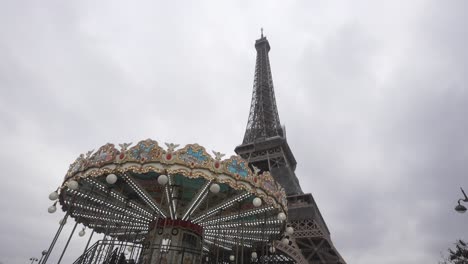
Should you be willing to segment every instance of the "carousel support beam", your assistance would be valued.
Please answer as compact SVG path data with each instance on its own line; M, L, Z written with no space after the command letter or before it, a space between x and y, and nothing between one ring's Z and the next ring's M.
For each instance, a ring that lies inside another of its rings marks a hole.
M94 229L93 229L88 240L82 255L83 257L86 252L89 246L89 245L94 233ZM83 259L79 262L82 263L84 259Z
M235 238L236 244L236 250L235 255L236 253L235 258L235 264L238 264L238 260L239 248L239 241L237 237ZM240 212L240 206L239 208L239 214ZM240 228L237 228L237 232L238 230Z
M177 195L178 195L177 191L178 191L177 186L173 183L173 179L172 175L167 174L168 178L169 184L165 186L168 187L166 186L170 187L168 188L170 195L170 207L172 207L172 214L173 218L171 219L176 219L178 218L177 213L177 199L178 199Z
M80 203L75 203L75 207L82 209L82 211L88 211L86 212L81 212L74 215L77 216L81 216L85 218L103 219L107 219L107 221L117 220L119 219L113 218L112 217L112 216L116 217L120 217L123 215L125 215L126 211L120 211L112 209L103 210L98 207L88 205ZM133 215L131 222L128 218L127 221L138 224L143 225L145 225L151 221L151 219L147 218L140 217L140 215Z
M165 192L168 205L169 209L169 211L171 219L175 219L174 207L173 206L172 187L167 185L165 187Z
M67 213L62 220L62 221L57 231L55 236L54 237L44 258L42 263L45 264L47 261L50 255L61 232L63 228L66 223L66 221L69 215L68 211Z
M211 185L212 181L213 180L210 180L205 183L202 188L201 187L195 196L195 199L193 199L188 207L187 211L184 214L182 218L182 220L188 220L188 219L193 212L197 210L198 207L202 204L203 200L207 197L209 186Z
M121 204L125 204L126 198L126 197L112 189L111 189L103 184L98 182L95 180L90 178L86 178L85 181L86 181L93 185L93 187L97 187L101 189L104 189L109 188L109 191L106 200L109 200L109 197L112 197ZM151 217L152 215L151 211L148 208L131 201L129 203L131 207L138 211L138 209L142 213L147 217Z
M132 249L130 253L129 258L133 258L133 257L135 250L136 246L135 248L135 243L137 239L139 232L136 232L134 238L132 242Z
M105 232L104 230L104 235L102 240L97 250L97 252L96 261L92 263L94 264L98 263L101 257L101 250L102 252L105 246L106 245L104 245L107 239L108 235L108 228L107 226ZM93 254L93 255L91 259L93 259L94 255L94 252Z
M82 197L92 203L98 203L98 206L90 206L89 203L77 202L74 203L74 206L83 209L86 207L87 211L99 212L103 205L106 210L112 208L115 212L120 214L129 211L133 215L138 218L145 219L149 221L152 219L143 213L136 210L124 207L119 204L113 203L108 194L106 198L101 197L91 196L91 194L86 194L78 191L70 190L69 193L77 195L78 197ZM71 204L71 200L65 200L65 203ZM113 201L118 201L116 202L122 203L119 201L114 199Z
M66 249L67 249L71 239L75 231L78 224L78 222L76 221L72 231L63 250L61 255L57 263L58 264L60 264L63 257L66 251Z
M112 250L113 252L114 246L114 242L116 239L116 237L113 237L108 246L106 253L104 257L104 261L106 261L111 255Z
M266 242L263 246L262 244L262 264L266 263L265 262L265 248L267 243ZM264 232L266 223L267 216L266 215L266 211L264 214L264 222L262 228L262 240L264 236Z
M206 224L210 224L215 223L217 219L221 220L222 221L228 221L235 220L239 218L242 218L250 216L255 215L272 210L275 208L273 206L269 206L267 207L257 208L244 211L245 212L240 212L222 217L210 218L212 220L206 221ZM265 222L267 221L265 220L264 220Z
M219 257L219 247L217 247L216 257L216 261L218 261ZM220 221L216 222L217 228L217 232L219 235L219 222ZM222 211L221 209L219 212L219 215L221 215ZM217 242L218 236L216 236L216 238L215 242Z
M193 221L194 223L198 223L205 219L211 219L210 217L214 215L221 210L224 210L236 204L236 202L240 202L246 199L252 195L249 193L242 193L222 203L207 211L201 212L198 217L196 217Z
M241 222L241 257L242 255L241 260L241 264L244 264L244 226L242 220Z
M127 174L123 174L123 178L128 184L137 194L140 198L148 204L148 206L152 208L156 213L166 219L167 215L167 214L159 207L154 199L136 182L131 179Z
M123 240L121 244L121 249L119 253L118 254L119 257L121 253L124 253L125 255L125 251L128 241L125 237L130 234L129 227L128 223L125 227L124 232L124 238L122 239L125 239L125 243L124 245Z
M41 262L46 254L47 254L47 251L45 250L44 249L41 253L42 256L41 257L38 262L38 264L41 264Z

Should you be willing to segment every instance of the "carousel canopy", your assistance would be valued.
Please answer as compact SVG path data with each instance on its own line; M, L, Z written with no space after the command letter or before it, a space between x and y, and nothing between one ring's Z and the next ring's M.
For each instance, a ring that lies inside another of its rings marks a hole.
M129 144L119 144L120 150L112 144L105 144L95 152L91 151L80 155L70 166L60 190L59 199L63 210L80 222L97 232L109 234L120 240L133 241L144 241L153 227L169 224L182 228L192 229L203 238L203 249L208 250L214 246L230 249L239 244L253 248L256 244L278 239L284 231L287 212L285 191L268 172L260 173L256 168L250 169L246 161L237 156L222 160L224 155L218 152L213 152L214 158L201 146L193 143L177 150L178 145L166 143L167 149L161 148L155 140L147 139L133 146Z

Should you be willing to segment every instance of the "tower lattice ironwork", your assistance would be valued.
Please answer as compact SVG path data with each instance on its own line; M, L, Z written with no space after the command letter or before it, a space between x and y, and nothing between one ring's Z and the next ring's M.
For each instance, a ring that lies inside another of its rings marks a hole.
M344 264L345 262L332 243L329 230L311 193L304 194L295 173L296 161L286 139L285 128L281 126L275 98L272 76L268 54L270 50L270 44L262 32L261 38L256 41L255 46L257 53L252 99L247 127L242 144L235 148L235 152L248 161L250 166L254 166L262 171L269 171L272 175L285 189L288 196L288 205L289 209L288 224L295 229L294 234L288 237L290 244L276 243L275 246L282 254L286 255L296 263L307 264L305 263L322 264L327 263Z
M275 98L271 71L268 54L270 47L268 41L263 36L256 42L255 46L257 53L252 99L247 127L244 137L243 144L251 143L260 140L276 136L284 136L283 130L281 126Z

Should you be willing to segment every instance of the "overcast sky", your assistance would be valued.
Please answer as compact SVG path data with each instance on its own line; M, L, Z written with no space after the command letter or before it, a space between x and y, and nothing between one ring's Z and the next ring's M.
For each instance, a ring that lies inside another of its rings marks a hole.
M0 160L1 175L0 194L0 264L25 264L49 245L57 228L62 211L50 216L48 194L59 185L69 165L78 155L107 143L135 142L149 137L160 142L199 143L207 148L230 154L243 139L251 98L255 59L254 41L258 38L262 27L271 44L270 58L280 119L286 127L289 144L298 162L296 173L304 191L313 194L328 225L335 245L348 264L402 264L437 263L441 254L458 238L468 239L468 215L457 214L453 209L461 195L460 185L468 189L468 44L467 1L270 1L200 1L168 3L155 1L4 1L0 3ZM84 246L84 239L75 238L63 263L72 263ZM65 231L51 259L56 259L66 240Z

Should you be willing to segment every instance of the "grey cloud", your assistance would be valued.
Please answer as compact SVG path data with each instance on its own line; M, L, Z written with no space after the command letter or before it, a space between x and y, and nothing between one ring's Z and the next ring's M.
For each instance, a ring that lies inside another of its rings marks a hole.
M350 3L329 1L285 3L250 3L204 1L195 5L165 4L148 1L138 5L115 1L108 3L83 2L71 4L57 1L49 3L17 2L2 3L0 10L0 164L2 171L0 210L0 232L5 239L0 243L0 262L21 263L40 252L52 239L60 214L49 216L47 194L59 184L68 166L79 154L109 142L133 142L150 137L161 142L196 143L230 154L235 146L241 142L248 116L255 59L254 41L263 25L272 46L270 53L280 117L287 129L288 140L299 164L297 174L305 191L312 192L330 229L334 243L348 263L422 263L437 262L440 253L458 238L466 238L465 225L466 216L455 214L453 207L460 194L458 188L466 183L467 159L467 73L466 29L464 22L465 3L411 2L376 3L370 0ZM81 253L83 240L75 239L65 260L69 262Z

